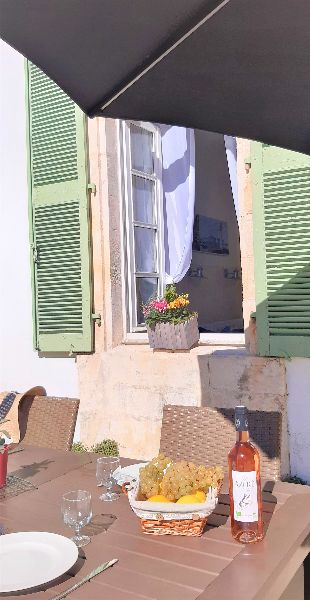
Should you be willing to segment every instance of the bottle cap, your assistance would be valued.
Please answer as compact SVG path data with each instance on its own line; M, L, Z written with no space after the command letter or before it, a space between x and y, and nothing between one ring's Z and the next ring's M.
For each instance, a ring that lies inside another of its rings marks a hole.
M242 405L235 407L235 426L237 431L248 431L248 412L246 407Z

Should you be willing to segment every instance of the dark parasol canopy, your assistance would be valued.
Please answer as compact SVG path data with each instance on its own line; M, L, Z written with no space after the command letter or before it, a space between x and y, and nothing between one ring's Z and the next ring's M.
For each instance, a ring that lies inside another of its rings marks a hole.
M0 0L0 36L44 71L62 87L89 116L97 115L182 125L254 139L310 154L310 1L304 0Z

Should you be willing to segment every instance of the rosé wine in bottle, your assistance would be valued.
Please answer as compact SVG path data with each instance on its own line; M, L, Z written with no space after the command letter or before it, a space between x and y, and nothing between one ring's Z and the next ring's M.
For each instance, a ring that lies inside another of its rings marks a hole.
M260 541L263 537L262 502L260 472L260 460L258 450L249 442L248 419L247 408L244 406L236 406L235 411L236 443L228 454L229 484L231 527L232 536L238 541L242 543L250 543Z

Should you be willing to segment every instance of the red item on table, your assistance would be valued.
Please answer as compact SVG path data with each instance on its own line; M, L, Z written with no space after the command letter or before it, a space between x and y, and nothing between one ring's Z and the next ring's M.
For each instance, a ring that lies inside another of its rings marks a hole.
M0 488L4 487L6 484L7 473L8 453L8 446L4 445L3 449L0 450Z

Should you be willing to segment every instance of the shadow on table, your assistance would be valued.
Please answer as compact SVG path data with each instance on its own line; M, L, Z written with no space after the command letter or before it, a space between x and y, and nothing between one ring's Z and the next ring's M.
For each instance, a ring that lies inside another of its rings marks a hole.
M226 525L230 517L230 510L229 493L224 493L219 495L219 501L215 509L208 519L205 531L212 530L213 528ZM263 509L264 533L266 534L277 503L277 498L272 493L275 485L275 481L267 481L263 483L262 493Z
M54 588L64 583L68 583L68 588L73 584L73 580L82 568L85 563L86 557L83 549L79 549L79 556L76 562L70 570L61 576L53 580L47 584L42 585L23 590L16 592L10 592L0 593L0 598L11 597L16 597L28 595L30 596L35 593L41 592L45 592ZM55 590L55 594L60 593Z
M91 522L87 526L83 528L83 534L93 537L101 533L105 533L109 528L114 523L117 518L114 514L107 514L101 513L93 516Z
M54 590L55 587L67 582L69 587L74 584L73 580L82 568L85 563L86 557L83 548L79 548L79 555L78 559L71 569L56 579L46 584L18 592L0 593L0 598L5 597L15 597L29 595L40 592L45 592L49 590ZM95 536L101 533L105 533L117 518L115 515L102 513L97 515L94 515L89 525L83 528L83 534L89 535L91 537ZM55 590L55 594L60 593Z
M17 477L26 478L30 478L34 476L44 470L48 469L49 465L55 462L54 460L44 460L40 462L34 462L28 465L23 465L17 470L9 474L16 476Z
M277 500L276 496L272 493L275 485L275 481L269 480L271 481L265 481L263 485L262 492L262 497L263 505L262 504L263 511L264 531L265 535L267 531L277 504Z

